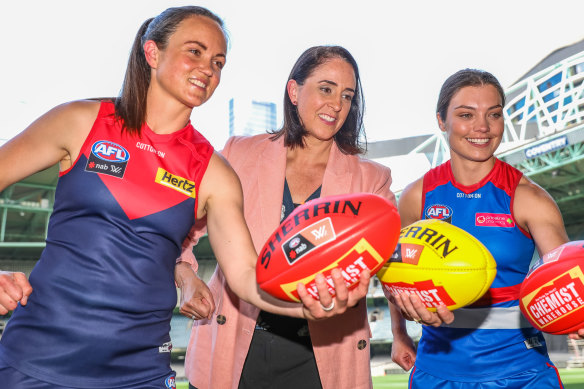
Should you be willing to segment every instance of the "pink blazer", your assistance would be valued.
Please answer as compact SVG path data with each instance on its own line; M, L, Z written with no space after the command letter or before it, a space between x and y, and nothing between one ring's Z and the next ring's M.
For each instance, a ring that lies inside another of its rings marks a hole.
M208 285L215 299L216 311L212 320L194 321L185 363L185 372L191 383L199 389L218 388L237 388L244 363L251 341L259 309L237 298L227 285L222 271L217 267ZM268 236L279 226L285 175L286 153L282 138L275 142L269 141L269 134L250 137L231 137L222 152L238 174L242 184L244 196L244 213L256 250L260 250ZM309 322L309 328L321 381L324 389L357 388L372 388L370 368L370 341L371 335L367 317L366 302L364 298L356 307L349 309L346 313L323 321ZM395 197L390 190L391 176L389 168L356 156L345 155L334 145L332 149L322 183L321 196L358 192L368 192L380 195L395 203ZM182 259L192 263L192 247L187 244ZM192 229L192 240L196 239L204 231Z

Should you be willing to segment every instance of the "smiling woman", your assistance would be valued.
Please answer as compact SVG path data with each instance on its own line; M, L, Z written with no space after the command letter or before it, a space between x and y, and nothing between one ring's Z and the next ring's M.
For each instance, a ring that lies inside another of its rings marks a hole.
M417 351L403 341L408 338L402 321L394 325L394 348L401 350L401 362L406 361L408 369L416 362L410 378L410 388L451 387L480 388L486 387L539 388L562 388L557 371L549 358L542 333L522 318L518 305L520 287L528 272L535 248L543 255L568 240L558 207L549 195L518 170L496 158L494 153L501 141L504 129L502 111L505 96L497 79L486 71L464 69L449 77L442 86L436 114L440 128L446 135L451 152L451 159L407 186L400 198L399 209L404 227L419 220L436 218L435 207L448 207L450 211L441 218L476 237L493 256L497 265L497 274L486 295L470 307L461 308L452 313L442 306L438 314L428 311L416 295L407 293L395 294L391 297L401 310L392 307L392 317L401 311L406 319L425 323ZM484 216L505 222L485 224Z
M393 203L395 199L390 189L391 175L388 168L360 157L363 107L363 98L358 66L350 52L339 46L316 46L308 49L299 57L289 74L284 93L284 124L279 131L248 137L231 137L222 152L242 180L244 195L244 212L256 249L260 250L270 235L294 209L309 200L324 196L363 192L378 194ZM366 389L371 387L370 351L366 301L362 298L354 308L337 317L320 322L285 317L248 304L233 296L230 285L226 285L224 272L218 267L208 284L218 308L210 308L205 320L195 321L185 361L185 370L192 386L199 389L216 388L345 388ZM192 261L192 247L187 246L182 253L184 261ZM326 309L336 309L338 302L320 299ZM339 269L332 269L333 278L344 280ZM193 239L204 231L201 225L193 230Z
M358 290L348 292L343 282L336 282L337 298L330 295L324 282L319 286L320 297L335 302L336 309L327 312L303 290L298 291L305 305L280 302L258 290L255 280L255 261L257 257L243 217L241 187L237 175L190 122L191 112L211 98L219 83L227 46L222 20L204 7L187 6L168 9L143 23L135 37L121 94L118 98L75 101L60 105L42 116L17 136L0 148L0 190L38 171L59 163L60 171L53 211L50 219L45 250L30 275L30 283L22 273L0 272L0 315L14 310L0 341L0 381L4 387L46 389L61 386L80 388L174 388L174 373L170 367L170 321L176 302L175 276L178 285L195 276L192 270L174 272L183 240L196 220L206 216L212 247L232 289L239 297L268 311L309 319L327 318L343 312L366 294L367 284L363 283Z

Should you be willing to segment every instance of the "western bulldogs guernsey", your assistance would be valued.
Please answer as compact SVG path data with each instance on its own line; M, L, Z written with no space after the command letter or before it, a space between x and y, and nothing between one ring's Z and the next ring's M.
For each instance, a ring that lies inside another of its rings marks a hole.
M177 297L174 280L175 262L181 251L181 245L195 219L198 189L213 151L208 141L189 124L185 128L168 135L155 134L145 125L141 136L121 134L121 126L114 118L114 105L110 102L102 102L98 116L72 168L60 174L53 212L50 219L45 249L29 278L34 289L26 306L19 306L9 321L1 340L0 356L7 363L29 376L59 385L81 388L108 388L143 382L166 376L173 381L170 365L170 321Z
M529 369L541 369L550 363L542 334L529 325L522 315L518 305L519 288L528 270L534 251L534 243L530 236L516 224L512 210L515 190L522 176L522 172L497 159L493 170L480 182L472 186L464 186L457 183L453 177L449 161L431 170L423 178L422 218L442 219L467 231L480 240L491 252L497 263L497 275L487 294L472 306L456 310L454 323L437 328L425 326L419 343L416 364L420 369L439 378L456 381L489 381L507 377Z

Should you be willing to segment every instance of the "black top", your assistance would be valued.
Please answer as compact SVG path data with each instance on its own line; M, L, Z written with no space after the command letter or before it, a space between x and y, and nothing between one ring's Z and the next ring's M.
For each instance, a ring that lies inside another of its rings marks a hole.
M272 332L289 339L304 343L310 342L310 337L307 320L299 318L294 318L275 314L261 310L256 323L256 329ZM293 202L287 181L285 180L282 205L281 222L290 215L295 208L301 205ZM304 201L306 202L320 197L321 189L321 185Z

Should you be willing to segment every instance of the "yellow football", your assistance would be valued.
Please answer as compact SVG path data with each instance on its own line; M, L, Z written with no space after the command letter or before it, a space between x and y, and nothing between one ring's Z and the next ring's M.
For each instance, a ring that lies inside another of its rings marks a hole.
M485 246L469 233L449 223L432 219L418 221L402 229L396 250L392 256L376 275L382 283L386 296L403 292L415 292L430 311L435 311L436 306L443 304L452 310L466 306L475 302L488 290L496 275L496 262Z

